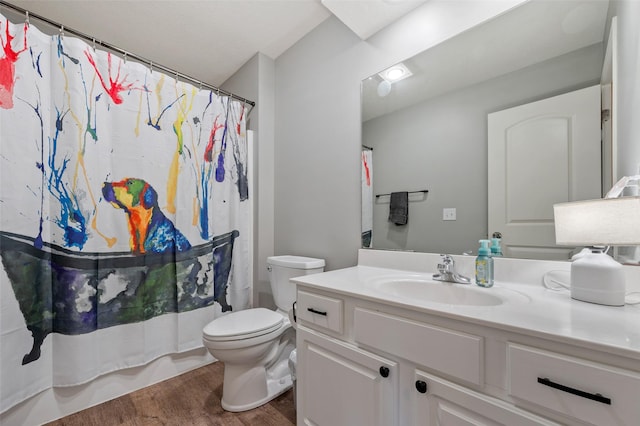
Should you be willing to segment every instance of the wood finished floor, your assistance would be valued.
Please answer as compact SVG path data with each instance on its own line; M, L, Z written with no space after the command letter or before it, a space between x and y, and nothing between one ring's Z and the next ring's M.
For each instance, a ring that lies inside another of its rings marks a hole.
M295 410L293 402L293 392L290 390L267 404L252 410L240 413L231 413L223 410L220 404L222 391L223 363L217 362L206 366L82 411L47 424L47 426L109 426L116 425L139 426L153 426L157 425L176 426L195 425L254 426L284 426L295 425Z

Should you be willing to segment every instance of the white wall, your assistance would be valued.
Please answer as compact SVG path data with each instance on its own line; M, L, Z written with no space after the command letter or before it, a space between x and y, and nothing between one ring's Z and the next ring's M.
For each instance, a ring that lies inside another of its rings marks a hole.
M275 253L304 255L325 258L328 270L355 265L360 241L360 156L361 131L360 108L360 81L366 77L509 9L520 1L479 2L432 0L366 41L362 41L336 18L328 19L276 60L275 147Z
M411 195L409 206L409 220L407 226L397 226L387 221L389 209L389 197L380 198L374 205L373 248L408 249L427 252L461 254L466 251L477 251L478 240L498 230L487 230L487 114L597 84L600 80L605 47L600 43L481 83L454 91L393 113L363 123L363 144L373 147L373 180L376 194L404 190L429 189L426 199L421 195ZM442 221L442 208L457 208L457 221Z
M640 170L640 86L639 82L640 76L640 2L636 0L620 0L612 4L613 14L618 16L618 88L617 92L619 97L618 135L618 177L639 174Z

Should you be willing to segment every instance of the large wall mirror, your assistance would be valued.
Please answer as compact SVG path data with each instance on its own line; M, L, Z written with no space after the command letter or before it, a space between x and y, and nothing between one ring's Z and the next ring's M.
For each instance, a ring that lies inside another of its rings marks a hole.
M362 127L363 247L456 254L477 253L478 241L500 231L506 256L543 259L568 259L572 249L555 247L552 203L601 197L610 187L616 175L610 154L616 140L606 129L611 121L609 101L613 89L606 82L611 60L609 5L607 1L542 1L532 0L404 61L405 77L391 83L383 71L362 81ZM390 194L408 192L408 215L406 224L396 224L389 220L390 210L401 197L396 197L392 206Z

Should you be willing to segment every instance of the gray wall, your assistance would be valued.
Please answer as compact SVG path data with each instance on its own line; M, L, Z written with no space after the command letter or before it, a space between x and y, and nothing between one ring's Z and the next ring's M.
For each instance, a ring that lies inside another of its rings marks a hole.
M461 254L465 251L477 251L478 239L485 238L495 230L487 230L487 114L593 85L599 84L604 54L603 44L597 44L488 81L464 88L364 123L363 128L363 144L373 147L373 185L375 194L384 194L396 191L429 189L428 196L411 195L408 225L398 226L388 222L389 197L381 197L374 205L373 247ZM442 208L457 208L457 221L442 221Z
M361 44L360 39L336 19L330 18L312 33L276 60L276 99L275 204L275 248L277 254L289 253L327 259L327 270L354 265L360 240L359 140L360 136L359 110L360 106L359 79L353 76L353 70L360 68Z
M515 2L491 2L480 4L466 2L427 2L424 6L364 42L335 18L329 18L276 60L275 149L275 254L292 254L326 258L328 270L356 265L360 243L360 147L361 139L360 102L360 81L366 77L438 43L511 7ZM428 26L424 23L435 22L439 25Z
M470 10L478 5L468 2L428 2L414 13L365 41L361 41L336 19L330 18L276 60L275 191L275 254L293 253L327 258L327 270L355 265L357 259L357 250L360 246L360 80L438 43L483 20L499 12L486 8L507 7L503 2L482 2L482 10ZM635 174L640 160L640 122L637 118L640 107L640 97L637 80L639 74L640 2L632 0L613 1L612 7L617 9L620 40L619 71L620 114L619 119L619 175ZM438 15L445 7L450 7L449 21ZM434 27L423 22L438 22Z
M254 174L252 179L253 189L252 196L254 217L253 260L253 306L275 307L269 285L269 279L266 267L266 258L274 253L274 142L275 64L273 59L259 53L252 58L237 72L223 84L222 88L238 95L255 101L257 106L249 113L247 127L254 132Z

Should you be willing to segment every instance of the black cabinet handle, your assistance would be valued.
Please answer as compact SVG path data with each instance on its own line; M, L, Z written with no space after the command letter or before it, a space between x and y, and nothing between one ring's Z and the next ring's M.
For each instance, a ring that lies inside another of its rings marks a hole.
M427 391L427 384L425 381L419 380L415 382L415 386L418 392L421 393L426 393Z
M379 370L380 375L385 378L389 376L390 371L388 367L384 366L381 366Z
M543 385L569 393L575 395L602 403L604 404L611 405L611 399L604 396L600 394L594 394L573 388L554 382L547 378L542 378L538 377L537 382Z
M319 311L313 308L308 308L307 310L312 313L324 316L327 316L327 312Z

